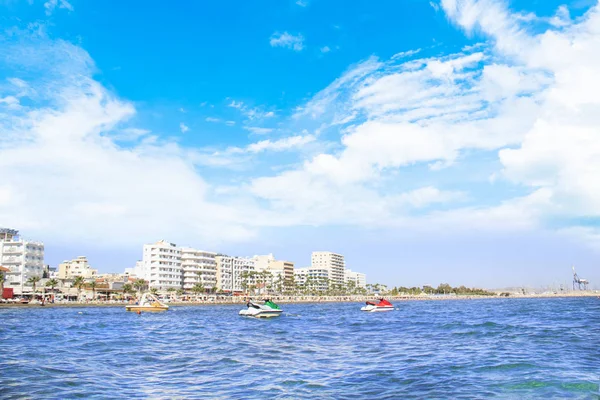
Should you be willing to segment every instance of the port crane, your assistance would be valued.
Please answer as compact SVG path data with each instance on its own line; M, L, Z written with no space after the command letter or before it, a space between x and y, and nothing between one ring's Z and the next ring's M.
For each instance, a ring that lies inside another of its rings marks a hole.
M575 270L575 266L572 266L573 274L573 290L575 290L575 286L577 285L579 290L588 290L588 286L589 282L587 279L580 278L576 272Z

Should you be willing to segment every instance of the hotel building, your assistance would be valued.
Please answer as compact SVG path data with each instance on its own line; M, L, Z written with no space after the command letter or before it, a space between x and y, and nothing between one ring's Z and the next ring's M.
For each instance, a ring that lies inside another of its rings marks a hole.
M190 248L181 248L181 263L183 274L183 288L187 290L192 288L199 283L207 290L211 290L215 288L217 284L217 276L216 253Z
M28 291L32 290L31 285L27 282L29 278L34 277L42 278L44 270L44 246L43 242L25 240L20 237L18 230L4 228L0 228L0 264L9 270L5 272L5 287L12 288L18 293L23 293L24 290Z

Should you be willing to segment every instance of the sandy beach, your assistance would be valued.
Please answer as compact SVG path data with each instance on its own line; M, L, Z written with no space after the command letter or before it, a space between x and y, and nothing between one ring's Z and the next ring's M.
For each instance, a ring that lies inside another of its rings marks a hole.
M457 295L458 296L444 295L428 295L384 296L392 302L415 301L457 301L474 300L495 299L499 298L512 299L555 298L596 297L600 298L600 292L594 291L589 291L585 292L574 292L555 294L512 294L508 297L492 296ZM360 303L381 298L377 296L253 296L254 299L260 299L264 297L270 297L275 303L288 304L313 303L333 303L337 302L352 303ZM109 301L88 301L84 302L73 302L47 303L43 306L39 304L0 303L0 308L30 308L53 307L123 307L128 304L133 304L129 302ZM171 306L199 306L244 304L246 299L242 296L234 297L209 297L205 299L192 300L188 301L171 301L165 302Z

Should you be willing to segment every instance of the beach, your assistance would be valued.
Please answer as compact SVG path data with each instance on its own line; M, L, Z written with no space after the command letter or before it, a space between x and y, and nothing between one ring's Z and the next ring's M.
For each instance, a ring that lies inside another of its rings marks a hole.
M566 298L591 297L600 297L600 291L575 291L566 293L512 294L508 297L494 296L459 295L410 295L388 296L282 296L260 295L250 296L257 301L265 298L271 298L275 303L288 304L325 303L363 303L367 301L373 301L383 297L393 302L420 301L454 301L498 299ZM91 301L71 302L57 302L53 303L47 302L43 305L37 304L5 303L0 303L0 308L13 307L19 308L46 307L123 307L128 304L135 304L130 301ZM212 305L245 304L247 297L241 296L207 296L203 299L183 301L165 301L170 306L203 306Z

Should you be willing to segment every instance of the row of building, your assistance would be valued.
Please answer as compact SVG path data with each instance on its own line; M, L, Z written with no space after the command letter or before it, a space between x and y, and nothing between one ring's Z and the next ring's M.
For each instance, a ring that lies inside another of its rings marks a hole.
M344 257L336 253L324 251L313 252L310 266L296 269L293 262L275 259L272 254L249 257L236 257L188 247L180 247L163 239L155 243L143 245L142 260L137 262L134 268L126 268L123 274L117 274L124 281L142 279L148 282L149 287L161 290L178 289L188 290L200 286L208 291L232 292L245 292L250 285L255 288L269 286L282 288L303 285L309 285L314 289L324 290L333 285L351 285L361 288L366 287L366 275L346 269ZM88 280L99 279L98 270L91 267L86 257L82 256L59 264L57 268L51 268L44 264L44 243L22 239L16 230L0 228L0 273L4 272L4 286L14 288L22 294L30 283L30 277L49 278L56 278L60 280L72 280L79 275Z
M285 286L293 284L302 285L311 282L322 289L326 285L344 285L351 281L358 287L366 287L366 275L346 269L343 256L332 252L320 251L312 253L311 266L296 269L293 262L275 259L273 254L248 257L237 257L186 247L179 247L173 243L163 240L143 246L143 259L136 263L135 267L126 269L124 273L149 281L149 286L164 290L171 288L190 289L199 284L207 290L219 290L225 292L243 292L249 284L267 284L260 277L263 273L271 283L278 283Z

